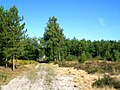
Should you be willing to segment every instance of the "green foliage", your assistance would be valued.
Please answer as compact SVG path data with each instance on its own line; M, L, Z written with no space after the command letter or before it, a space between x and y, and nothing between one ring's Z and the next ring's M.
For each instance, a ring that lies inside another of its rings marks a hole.
M88 59L92 59L92 55L88 52L86 52L86 58Z
M68 55L66 58L66 61L75 61L76 60L76 56L72 55Z
M0 62L2 60L6 60L4 59L5 57L7 61L8 57L9 59L12 58L14 59L15 55L19 54L18 53L18 50L20 39L21 41L23 34L26 32L22 29L24 29L25 23L22 24L21 22L23 19L23 17L20 17L18 14L18 10L16 6L11 7L9 10L4 10L4 8L2 7L0 7L0 22L1 20L0 25L0 60L1 58ZM14 69L14 62L13 64L13 71Z
M91 85L94 87L102 88L107 86L108 87L113 87L117 89L120 89L120 81L116 80L118 79L113 78L108 75L104 75L104 77L102 78L100 78Z
M7 74L3 73L0 73L0 79L5 82L7 79Z
M44 37L43 38L45 42L45 54L48 58L50 60L54 60L52 61L56 60L60 60L64 58L64 38L63 29L60 28L58 23L57 22L57 17L56 19L53 15L53 17L49 18L47 25L46 29L45 27Z
M26 38L22 40L21 40L19 49L19 53L18 58L22 59L31 60L37 60L35 59L39 58L39 53L38 46L38 42L37 38L33 37L35 38Z
M39 57L39 58L43 58L43 56L45 56L45 42L43 38L39 38L38 41L39 42L38 45ZM47 58L45 58L45 59L46 59Z
M85 52L83 52L80 57L79 62L85 62L87 59Z
M103 40L99 41L95 41L91 42L90 40L86 41L85 39L79 40L77 40L74 36L74 38L70 40L71 39L66 39L65 42L65 48L66 52L65 50L66 54L64 55L66 55L65 59L68 60L68 58L72 59L70 58L75 57L74 60L80 59L78 60L81 62L83 62L87 60L92 60L90 59L95 58L101 60L105 60L110 61L114 60L115 61L119 61L120 59L119 60L120 56L120 53L119 55L120 51L116 48L119 48L119 42L113 41L109 40L111 41L105 41Z
M118 50L113 50L113 57L114 61L120 61L120 52L116 51Z
M111 60L111 55L109 51L105 51L105 56L106 60Z

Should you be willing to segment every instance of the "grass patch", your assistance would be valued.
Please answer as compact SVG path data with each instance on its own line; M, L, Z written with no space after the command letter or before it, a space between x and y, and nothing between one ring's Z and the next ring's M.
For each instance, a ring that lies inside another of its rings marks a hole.
M1 79L4 83L7 79L7 74L3 72L1 73L0 74L0 81Z
M11 67L6 68L2 66L0 68L0 86L3 85L7 84L11 79L15 78L15 77L24 73L26 73L34 69L35 67L38 63L37 62L32 60L28 61L22 60L17 60L17 64L15 59L15 64L18 65L16 69L14 70L16 71L12 71ZM11 65L11 59L9 62L9 65Z

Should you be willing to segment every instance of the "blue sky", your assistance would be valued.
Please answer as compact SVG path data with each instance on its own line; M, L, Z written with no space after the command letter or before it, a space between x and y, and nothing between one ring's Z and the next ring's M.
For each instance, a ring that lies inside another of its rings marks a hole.
M44 32L44 28L45 28L49 17L54 16L58 19L58 23L60 24L60 27L64 29L64 35L68 38L72 39L74 37L78 38L76 39L81 39L85 38L87 40L102 40L100 39L109 40L120 40L120 0L0 0L0 5L2 5L5 9L9 9L11 6L16 5L19 11L19 15L22 16L23 14L24 18L24 22L26 23L26 29L28 29L27 33L30 37L34 37L34 36L38 37L42 37Z

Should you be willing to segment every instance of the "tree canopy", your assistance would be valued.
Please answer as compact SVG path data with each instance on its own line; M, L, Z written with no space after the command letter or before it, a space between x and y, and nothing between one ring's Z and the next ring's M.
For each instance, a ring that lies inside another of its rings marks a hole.
M13 71L14 69L14 59L17 54L18 46L19 48L19 43L24 33L23 28L24 30L25 23L21 24L20 23L23 19L23 17L20 17L18 14L18 8L17 10L16 6L11 7L9 10L4 10L4 8L2 7L0 7L0 17L1 15L0 20L1 20L0 25L0 39L1 37L0 43L0 47L1 51L0 54L1 52L0 57L1 57L5 57L7 61L7 58L11 58L12 56L13 62ZM1 62L3 59L1 58Z
M62 30L57 22L57 17L56 19L53 15L53 17L50 17L48 21L47 25L45 29L44 36L43 38L45 42L45 53L47 57L51 60L60 60L65 57L63 57L64 46L65 42L64 44L65 37L64 39L63 28Z

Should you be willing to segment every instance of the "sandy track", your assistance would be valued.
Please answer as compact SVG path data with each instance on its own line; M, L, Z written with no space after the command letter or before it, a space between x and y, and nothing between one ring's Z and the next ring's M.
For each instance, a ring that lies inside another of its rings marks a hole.
M34 71L32 71L29 73L25 75L19 76L10 81L9 83L1 88L1 90L80 90L80 88L79 87L74 85L75 84L74 81L74 76L72 75L67 75L66 73L62 73L58 72L59 70L58 71L58 66L54 65L46 64L39 64Z

